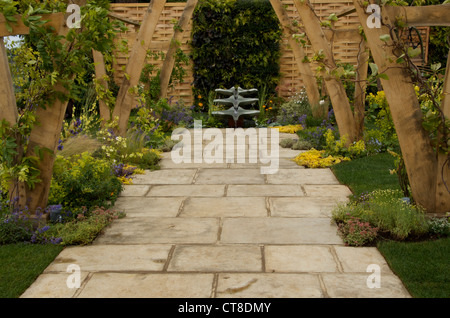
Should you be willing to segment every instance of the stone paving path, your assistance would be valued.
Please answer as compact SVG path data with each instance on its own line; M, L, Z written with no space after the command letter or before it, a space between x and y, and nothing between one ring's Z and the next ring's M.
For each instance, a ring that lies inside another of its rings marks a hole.
M337 227L330 222L331 210L338 201L346 201L350 191L346 186L340 185L330 169L303 169L290 160L300 152L280 148L279 171L275 174L260 174L261 163L200 163L175 164L167 152L161 162L162 169L137 176L132 185L126 186L114 208L127 211L127 217L115 221L91 246L66 247L21 297L107 297L130 298L146 297L179 298L232 298L236 297L257 298L386 297L410 297L400 280L394 275L377 249L373 247L358 248L345 246L337 233ZM81 281L80 288L68 288L67 282L73 273L67 270L70 263L79 266ZM380 288L369 288L367 283L374 273L365 271L371 263L380 267ZM248 150L255 146L249 141L244 148ZM280 137L292 136L280 133Z

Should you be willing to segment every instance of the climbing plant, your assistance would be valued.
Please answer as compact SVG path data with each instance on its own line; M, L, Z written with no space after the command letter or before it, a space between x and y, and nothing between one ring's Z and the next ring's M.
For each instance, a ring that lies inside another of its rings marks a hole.
M0 123L0 129L5 145L1 158L0 178L3 192L9 191L9 197L21 197L20 201L14 200L9 201L24 205L31 202L33 211L37 206L45 209L53 164L52 154L55 150L59 136L57 132L62 125L62 117L54 116L55 112L64 114L68 98L78 99L81 86L86 84L84 76L92 61L92 50L108 53L114 48L114 37L121 28L121 24L108 18L109 1L103 0L89 0L81 7L81 28L71 28L61 34L54 28L47 25L48 20L43 20L42 15L66 11L67 3L55 1L22 0L18 1L2 0L0 11L8 22L10 31L20 18L29 29L24 42L17 52L14 62L17 70L13 72L15 84L18 89L16 97L21 108L16 122L8 122L4 120ZM59 108L53 109L57 103ZM18 187L24 183L25 187ZM7 107L16 107L14 104Z
M228 88L238 85L244 88L251 88L255 87L260 89L265 86L270 94L274 92L279 80L279 67L281 31L277 17L268 0L253 0L249 1L239 0L204 0L199 2L193 15L192 38L192 57L194 65L194 97L203 96L197 101L207 105L207 98L209 92L217 88Z

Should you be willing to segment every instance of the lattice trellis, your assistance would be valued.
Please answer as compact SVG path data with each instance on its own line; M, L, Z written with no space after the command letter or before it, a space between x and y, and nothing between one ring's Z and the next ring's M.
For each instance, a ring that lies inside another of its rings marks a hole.
M302 77L297 66L292 50L288 47L287 35L285 34L282 40L280 67L281 77L278 94L282 97L287 98L303 87ZM186 3L167 3L161 15L151 43L151 50L167 52L173 32L174 21L179 21ZM338 13L353 7L353 1L333 0L312 0L311 2L319 19L324 20L332 13ZM334 59L338 62L356 64L359 40L342 42L333 42ZM144 3L126 3L122 4L111 4L111 11L119 16L136 21L141 22L148 4ZM187 74L183 83L177 84L168 92L168 96L173 96L174 100L182 99L188 104L193 102L191 86L193 80L192 63L186 67ZM340 18L333 26L337 29L351 28L356 29L359 24L358 15L354 12ZM128 55L117 52L115 68L115 82L119 83L123 76L123 70L128 60ZM127 24L129 30L121 35L118 40L127 39L130 51L136 37L138 26ZM301 22L292 0L282 0L290 18ZM181 48L185 53L190 54L189 44L191 29L191 23L185 31ZM428 43L428 27L419 28L423 38L426 62ZM162 64L162 60L148 60L160 67ZM312 50L307 48L306 53L310 58L313 54Z

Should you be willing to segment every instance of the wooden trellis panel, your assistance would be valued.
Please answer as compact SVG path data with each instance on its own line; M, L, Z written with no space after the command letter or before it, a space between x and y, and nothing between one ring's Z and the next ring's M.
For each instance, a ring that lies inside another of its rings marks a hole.
M165 7L160 17L153 37L150 46L151 51L160 51L167 52L174 32L174 22L179 20L185 7L186 3L166 3ZM148 6L148 3L125 3L121 4L111 4L111 11L115 14L134 21L141 22L143 18L143 14ZM173 96L175 101L181 99L188 104L193 102L191 87L191 83L193 80L191 67L189 66L185 67L187 73L185 77L185 82L176 85L168 91L168 96ZM116 71L114 79L116 83L120 83L124 73L123 70L127 63L129 55L117 52L116 59L116 63L114 67ZM118 41L125 39L128 43L129 50L131 50L131 44L133 44L137 33L138 27L131 24L126 24L129 30L125 33L118 37ZM189 27L187 28L182 41L181 49L186 53L190 52L189 42L190 38L191 23L189 23ZM150 59L149 63L155 64L159 69L163 63L162 59L156 60Z
M284 35L282 41L280 65L281 79L279 87L279 95L286 98L303 88L303 81L292 52L288 45L287 35ZM174 20L179 21L186 3L166 3L155 32L151 45L151 50L167 52L173 32ZM354 7L353 2L344 0L310 0L315 12L323 22L331 13L339 13ZM333 42L333 51L336 62L341 63L350 63L356 66L359 42L358 38L354 41ZM111 11L115 14L138 22L142 21L143 16L148 4L144 3L117 3L111 5ZM186 69L187 73L184 83L178 84L168 92L168 96L173 96L175 100L183 99L188 104L193 102L191 84L193 80L192 63ZM354 12L340 18L333 26L337 29L357 29L359 24L358 15ZM115 80L119 84L128 58L127 54L118 52L117 57ZM290 18L301 22L292 0L281 0ZM129 30L118 39L127 39L130 46L134 41L138 27L127 23ZM191 22L183 36L181 49L186 53L190 53L190 44ZM428 28L418 28L422 34L425 50L425 62L427 57L428 39ZM311 49L307 47L306 52L309 58L314 54ZM159 67L163 64L161 60L154 61L148 61L154 63Z

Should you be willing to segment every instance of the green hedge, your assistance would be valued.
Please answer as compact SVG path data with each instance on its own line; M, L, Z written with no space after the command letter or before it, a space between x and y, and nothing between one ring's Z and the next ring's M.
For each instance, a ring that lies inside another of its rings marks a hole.
M202 96L197 102L206 103L207 94L217 88L230 88L237 85L243 88L261 88L266 87L268 93L273 93L279 81L280 73L279 63L280 55L280 44L282 33L277 16L268 0L200 0L193 14L192 41L192 57L194 64L194 74L193 91L195 97Z

